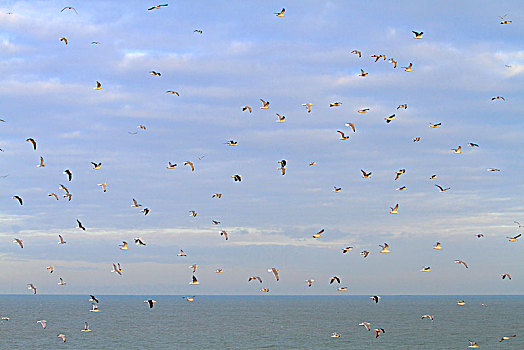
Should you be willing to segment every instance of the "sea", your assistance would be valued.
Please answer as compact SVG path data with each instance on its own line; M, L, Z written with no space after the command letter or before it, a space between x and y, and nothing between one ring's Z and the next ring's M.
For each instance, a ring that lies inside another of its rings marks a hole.
M196 296L192 303L180 296L132 296L98 295L100 312L92 313L89 296L31 295L2 295L0 299L0 316L10 318L0 322L0 349L259 349L468 349L469 340L476 342L480 349L524 349L524 296L382 296L377 305L367 296ZM371 332L357 324L364 322L371 322ZM373 328L382 328L386 331L377 338ZM145 299L154 299L158 302L150 309ZM80 332L87 321L92 332ZM37 320L47 320L47 328L43 329ZM66 335L66 343L56 336L61 333ZM425 314L434 316L434 320L420 318ZM499 342L502 337L512 335L516 337ZM457 305L458 300L466 301L464 306ZM330 337L334 332L340 334L339 338Z

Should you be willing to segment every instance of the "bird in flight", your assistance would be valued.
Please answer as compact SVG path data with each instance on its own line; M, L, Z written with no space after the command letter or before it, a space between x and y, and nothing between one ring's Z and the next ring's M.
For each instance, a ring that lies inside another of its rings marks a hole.
M225 236L224 237L227 242L228 238L228 232L224 230L223 230L221 231L220 232L221 236Z
M347 140L351 137L345 135L345 133L339 130L337 130L337 133L341 134L340 135L340 139L338 139L343 141L345 140Z
M391 211L390 210L390 214L398 214L398 209L399 205L398 203L394 206L396 207L390 207Z
M389 61L391 63L393 63L395 69L397 67L398 61L397 62L394 58L390 58Z
M396 181L400 176L406 172L406 170L404 169L400 169L394 173L396 173L396 176L394 180Z
M56 336L60 338L61 338L63 342L66 342L66 338L65 334L61 333Z
M286 117L284 116L279 115L281 114L276 113L277 119L278 117L277 122L281 123L285 122Z
M37 289L35 285L31 283L30 284L26 284L28 285L28 289L32 290L33 292L33 294L37 294Z
M359 254L362 255L365 259L370 253L370 252L366 250L363 251Z
M450 149L456 154L460 154L462 153L460 144L456 149Z
M466 262L462 260L455 260L455 263L460 264L461 264L466 268L468 268L468 266Z
M505 340L510 340L508 339L516 337L516 335L513 335L509 336L504 336L498 341L501 342Z
M276 13L273 13L277 16L275 17L282 17L286 16L284 14L286 10L285 9L284 7L280 12Z
M159 5L158 5L148 8L148 11L151 11L156 9L160 9L162 7L166 7L169 5L167 4L161 4Z
M248 105L242 107L242 111L244 111L248 110L250 114L251 112L252 114L252 107L250 106L246 106Z
M13 243L17 243L20 247L20 248L24 248L23 245L23 241L21 239L15 238L13 241Z
M475 235L477 238L481 238L484 237L484 234L480 233L479 234L475 234Z
M432 315L426 315L428 314L424 315L420 318L423 319L427 318L430 319L432 321L434 320L434 316Z
M333 284L336 280L339 285L341 282L339 277L337 276L333 276L332 278L331 276L330 283L331 284Z
M507 277L510 281L511 279L511 275L507 273L505 273L501 275L501 278L504 279Z
M90 295L90 297L89 301L93 301L94 302L99 303L99 301L94 295Z
M414 39L422 39L423 37L423 32L419 32L413 31L412 32L414 35Z
M248 278L248 282L252 281L253 280L257 280L261 283L262 283L262 279L258 276L252 276Z
M86 229L78 219L75 221L77 221L78 227L79 228L85 231Z
M518 240L517 239L521 237L521 234L519 234L513 237L505 237L508 238L510 242L514 242Z
M59 233L58 237L59 235L59 240L58 244L65 244L67 243Z
M183 250L179 250L181 251L176 255L179 256L187 256L187 255Z
M407 109L408 105L406 104L402 104L398 106L397 109L397 110L401 108Z
M39 320L35 322L41 324L42 328L45 329L47 325L47 321L45 320Z
M470 344L468 347L469 348L478 348L479 346L476 342L469 340L468 340Z
M404 71L406 72L411 72L413 71L412 66L413 66L411 62L409 65L410 66L404 67L400 67L406 70Z
M184 296L186 297L181 297L187 300L189 302L193 302L195 297L196 296Z
M166 93L174 94L175 95L180 96L179 92L171 90L167 90Z
M54 273L53 272L55 268L55 266L50 266L46 267L47 271L48 269L50 273Z
M354 124L353 123L349 123L349 122L344 125L349 127L354 131L352 132L356 132L356 129Z
M263 106L259 108L264 109L270 109L269 104L270 106L270 102L269 101L265 101L262 99L259 100L262 102Z
M388 249L389 245L386 243L383 244L385 245L378 245L383 249L379 252L382 253L390 253L390 250Z
M435 124L431 123L428 125L432 128L437 128L441 126L443 124L441 123L440 122Z
M32 138L28 138L27 140L26 138L26 141L31 143L33 145L33 149L35 150L37 149L37 145L36 141Z
M385 330L382 328L375 328L374 330L376 333L376 338L378 338L379 337L381 333L385 333Z
M147 299L149 300L144 300L145 303L148 303L149 307L149 308L153 308L154 304L158 302L157 301L152 299Z
M424 272L430 272L431 270L432 269L428 266L429 267L424 267L419 271Z
M342 249L342 253L344 254L352 250L354 248L350 246L349 246L347 247L346 247Z
M118 249L122 250L126 250L130 249L128 247L128 243L125 241L124 240L122 245L119 245L120 248Z
M94 303L92 303L92 309L91 307L90 312L100 312L100 310L96 304Z
M413 137L413 142L418 142L422 140L422 137L415 137L414 139Z
M148 72L152 75L157 76L161 76L161 73L159 72L153 71Z
M357 325L365 327L369 332L371 330L369 326L372 324L369 322L362 322Z
M392 121L396 118L396 115L394 114L393 114L388 117L383 119L386 121L386 123L390 123Z
M64 281L60 276L59 280L58 285L65 285L68 283L64 282Z
M83 332L89 332L93 331L89 328L88 322L85 322L84 329L80 330Z
M36 166L39 167L44 167L47 165L44 163L44 159L41 155L40 159L40 163Z
M371 110L368 108L363 108L365 109L361 109L356 112L363 114L370 112L369 111Z
M340 102L333 102L332 104L331 102L329 107L338 107L342 106L342 103Z
M475 143L468 143L468 146L473 147L479 147L479 145Z
M77 15L78 13L77 11L74 7L68 6L64 7L60 12L62 12L66 10L73 10Z
M334 187L334 190L333 188L332 192L337 193L341 192L342 188L340 187L336 188L338 187Z
M442 249L441 244L440 242L436 242L436 244L433 248L433 249L438 250Z
M64 42L65 45L69 44L68 43L68 39L66 37L62 37L61 36L60 41Z
M133 203L131 206L132 207L140 207L143 205L139 204L134 198L132 199Z
M337 288L337 291L348 291L348 288L346 287L341 287Z
M18 200L18 201L21 206L23 205L23 201L21 197L17 195L16 195L11 198L15 199Z
M189 216L195 217L199 214L194 210L190 210L190 212L189 210L190 214Z
M102 184L98 184L98 186L101 186L103 190L104 193L105 191L106 193L107 189L108 184L106 183L100 183Z
M450 189L451 189L450 187L446 188L444 188L436 184L434 185L437 187L438 187L440 192L445 192Z
M72 181L72 176L73 176L72 172L68 169L67 169L62 173L65 174L68 176L68 181Z
M362 69L360 69L360 74L358 76L362 77L366 77L369 73L364 72L364 70Z
M96 170L100 169L102 164L101 162L97 163L95 162L91 162L92 166L93 164L93 169Z
M102 84L98 81L96 81L96 87L93 89L97 90L101 90L102 88Z
M312 105L314 104L311 103L305 103L301 105L304 106L305 106L308 113L310 113L312 109Z
M311 287L314 281L314 279L309 279L304 282L308 283L308 287Z
M241 182L242 180L242 179L241 175L237 174L233 175L232 178L233 178L235 182Z
M380 296L374 295L375 296L371 296L370 299L371 299L376 303L378 303L381 298Z
M361 171L364 179L365 178L370 178L370 177L372 173L372 172L367 173L363 170L361 168Z
M192 276L192 281L188 283L190 284L193 285L195 285L199 284L199 282L196 277L195 275Z
M186 161L182 164L187 165L189 165L191 169L191 171L194 171L194 163L191 161Z
M358 56L360 59L362 55L361 51L357 50L354 50L350 52L353 54L358 55Z
M134 238L134 243L138 245L142 245L145 246L146 244L142 237L136 237L138 238Z
M276 281L279 281L279 270L275 268L270 268L272 269L268 269L268 272L272 272L274 275L276 279Z

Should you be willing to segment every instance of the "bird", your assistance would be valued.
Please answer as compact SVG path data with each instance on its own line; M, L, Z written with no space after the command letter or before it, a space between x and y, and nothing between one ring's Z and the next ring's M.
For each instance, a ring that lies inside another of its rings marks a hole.
M187 256L187 255L183 250L179 250L181 251L176 255L179 256Z
M248 278L248 282L252 281L253 280L257 280L261 283L263 283L261 277L257 276L252 276Z
M37 148L37 143L33 138L30 138L26 139L26 141L31 143L33 145L33 149L36 150Z
M331 336L333 338L340 338L341 336L339 333L335 332L333 332Z
M475 235L477 238L481 238L484 237L484 234L480 233L479 234L475 234Z
M433 248L433 249L438 250L442 249L441 244L440 242L436 242L436 244Z
M507 277L510 281L511 279L511 275L507 273L505 273L501 275L501 278L504 279Z
M429 267L424 267L419 271L424 272L430 272L431 270L432 269L428 266Z
M413 71L412 66L413 66L411 62L409 65L410 66L404 67L400 67L406 70L405 71L405 72L409 72Z
M394 173L396 173L396 176L394 180L396 181L400 176L406 172L406 170L404 169L400 169Z
M140 129L145 130L148 128L144 125L138 125L137 128Z
M101 183L97 185L100 186L101 186L103 190L103 192L106 192L107 190L108 184L106 183Z
M112 268L111 272L114 272L120 275L122 275L122 271L123 271L121 268L120 264L118 262L118 267L115 263L111 264L113 265L113 270Z
M224 273L224 270L222 269L219 269L215 270L215 273Z
M313 108L311 108L313 104L311 103L305 103L301 105L304 106L305 106L308 113L310 113L312 109Z
M143 239L142 237L136 237L138 238L134 238L134 243L138 245L141 245L145 246L146 244Z
M504 101L505 101L505 98L501 96L495 96L491 98L491 102L492 101L500 99Z
M66 193L70 193L69 192L68 188L61 184L59 185L59 189L61 189L65 191Z
M473 147L479 147L479 145L475 143L468 143L468 146Z
M238 142L233 140L230 140L225 143L226 144L229 146L237 146L238 144Z
M102 164L101 162L97 163L95 162L91 162L92 166L93 164L93 169L96 170L100 169Z
M80 330L83 332L90 332L93 330L89 329L89 327L88 322L85 322L85 324L84 329Z
M392 121L397 117L395 116L397 115L393 114L391 115L386 118L383 119L386 121L386 123L390 123Z
M266 292L266 293L270 291L269 288L262 288L261 290L262 292Z
M324 233L324 229L322 229L311 237L316 238L320 238L323 233Z
M152 299L147 299L149 300L144 300L145 303L148 303L149 307L149 308L153 308L154 304L158 302L157 301Z
M72 198L72 194L68 193L63 195L64 198L68 198L68 199L70 202Z
M358 56L360 59L362 55L361 51L357 50L354 50L350 52L353 54L358 55Z
M277 16L275 17L284 17L285 15L284 16L285 10L285 8L283 8L280 12L276 13L273 13Z
M363 170L361 169L363 179L364 178L370 178L370 177L372 173L372 172L367 173Z
M60 12L62 12L66 10L73 10L77 15L78 13L75 8L70 6L67 6L63 8Z
M188 212L190 212L190 215L188 216L196 217L198 214L196 211L192 210Z
M23 244L23 240L16 238L13 241L13 243L17 243L20 247L20 248L24 248Z
M463 264L465 268L468 268L468 266L466 262L462 260L455 260L455 263L459 264Z
M97 41L92 41L91 44L99 45L101 43Z
M348 291L348 288L346 287L341 287L337 288L337 291Z
M65 244L68 242L64 241L63 237L59 234L58 237L59 235L59 240L58 244Z
M331 284L333 284L336 280L339 285L341 282L339 277L337 276L333 276L332 278L331 276L330 283Z
M54 273L53 272L55 268L55 266L50 266L46 267L47 271L48 269L50 273Z
M374 295L375 296L371 296L370 299L371 299L376 303L378 303L381 298L380 296Z
M99 303L99 301L94 295L90 295L90 297L89 301L93 301L94 302Z
M165 168L170 169L174 169L178 166L177 165L175 162L174 164L170 162L168 162L168 166Z
M63 41L66 46L68 43L68 39L66 37L62 37L61 36L60 41Z
M422 140L422 137L415 137L414 139L413 137L413 142L418 142Z
M458 302L457 300L457 305L462 306L466 304L467 303L463 300L459 300Z
M252 107L247 105L242 107L242 111L244 111L248 110L249 113L252 113Z
M28 289L32 290L33 292L33 294L37 294L37 288L34 284L30 283L31 284L26 284L28 285Z
M195 275L192 276L192 281L188 283L190 284L193 285L195 285L199 284L199 282L196 277Z
M63 281L65 280L61 279L63 278L59 278L58 286L59 285L66 285L67 283Z
M130 249L128 247L128 243L125 241L124 240L122 245L118 245L121 247L118 249L122 250L126 250Z
M361 114L365 114L369 112L371 110L368 108L363 108L365 109L361 109L357 111L357 112Z
M304 282L308 283L308 287L311 287L314 281L314 279L309 279Z
M414 39L422 39L423 37L423 32L419 32L413 31L412 32L414 35Z
M406 186L403 186L398 188L395 190L403 191L407 189Z
M500 169L494 168L488 168L487 171L494 172L500 172Z
M379 337L381 333L385 333L385 330L382 328L375 328L374 330L376 333L376 338L378 338Z
M219 198L219 199L221 198L223 194L221 193L216 193L212 195L212 198Z
M91 307L90 312L100 312L100 310L96 304L94 303L92 303L92 309Z
M344 125L349 127L354 131L352 132L356 132L356 129L354 124L353 123L349 123L349 122Z
M48 196L53 197L57 200L59 200L58 195L57 194L53 192L54 193L49 193Z
M192 264L194 265L190 265L189 268L191 268L193 273L195 273L198 267L198 265L196 264Z
M162 7L166 7L169 5L167 4L160 4L162 5L157 5L147 9L149 10L147 11L151 11L155 9L160 9Z
M277 119L278 117L277 122L283 123L284 122L285 122L286 117L284 116L279 115L281 114L276 113Z
M386 55L380 54L379 55L375 54L373 55L372 55L369 57L375 58L375 62L377 62L380 58L384 58L382 59L386 60Z
M459 144L458 148L454 149L450 149L456 154L461 154L461 152L462 154L461 147Z
M40 163L36 166L39 167L44 167L47 165L44 163L44 159L41 155L40 159Z
M224 237L227 242L228 238L228 232L224 230L223 230L221 231L220 232L221 236L225 236Z
M514 221L515 224L520 228L524 227L524 225L521 225L518 221Z
M434 185L437 187L438 187L440 192L445 192L450 189L451 189L450 187L446 188L444 188L436 184Z
M18 200L18 201L21 206L23 205L23 201L21 197L17 195L15 195L11 198Z
M518 240L517 239L521 237L521 234L519 234L513 237L505 237L508 238L510 242L514 242Z
M149 214L150 210L151 209L145 208L140 211L145 214L143 215L146 216Z
M281 271L275 268L270 268L272 269L268 269L268 272L272 272L274 275L276 279L276 281L279 281L279 271Z
M133 197L132 202L134 203L130 206L133 207L140 207L143 205L139 204Z
M468 347L469 348L478 348L479 346L476 342L469 340L468 340L470 344Z
M390 207L391 211L390 210L390 214L398 214L398 209L399 205L398 203L394 206L396 207Z
M508 339L516 337L516 335L513 335L509 336L504 336L498 341L501 342L505 340L510 340Z
M265 101L262 99L259 100L262 102L263 106L259 108L264 109L270 109L269 104L270 106L270 102L269 101Z
M347 252L352 250L354 248L350 246L343 248L342 251L343 254L347 253Z
M194 163L191 161L186 161L182 164L187 165L189 165L191 169L191 171L194 171L195 167L194 169Z
M503 25L509 24L513 22L511 20L507 20L505 21L501 21L500 24Z
M398 61L397 62L394 58L390 58L389 61L391 63L393 63L395 69L397 67Z
M318 165L317 164L317 162L313 161L314 162L310 162L309 165L310 166Z
M78 219L75 221L77 221L78 227L79 228L85 231L86 229Z
M335 188L331 191L337 193L341 192L342 188L340 187L336 188L338 187L333 187Z
M186 299L188 302L193 302L195 297L196 296L186 296L182 298Z
M366 77L369 73L364 72L364 70L362 69L360 69L360 74L358 76L362 77Z
M342 106L342 103L340 102L333 102L332 104L331 102L329 107L338 107Z
M363 251L359 254L362 255L365 259L370 253L370 252L366 250Z
M388 249L389 245L386 243L383 244L385 245L378 245L383 249L379 252L382 253L390 253L390 250Z
M369 322L362 322L357 325L365 327L369 332L371 330L369 326L372 324Z
M443 124L440 122L435 124L431 123L428 125L432 128L437 128L441 126Z
M152 75L157 76L161 76L161 73L159 72L153 71L148 72Z
M397 109L397 110L401 108L407 109L408 105L406 104L402 104L398 106Z
M98 81L96 81L96 87L93 89L97 90L101 90L102 88L102 84Z
M434 316L432 315L426 315L428 314L424 315L420 318L423 319L427 318L430 319L432 321L434 320Z
M337 130L337 133L341 134L340 135L340 139L338 140L347 140L351 137L345 135L344 132Z
M47 321L45 320L39 320L37 321L36 322L36 323L40 323L43 329L46 329L47 325Z
M167 90L166 93L168 93L178 96L180 96L179 92L171 90Z
M232 178L233 178L235 182L241 182L242 180L242 179L241 175L237 174L233 175Z
M63 342L66 342L66 338L65 334L60 333L60 334L57 335L57 337L61 338Z
M72 176L73 176L72 172L68 169L67 169L65 170L64 170L63 174L66 174L68 177L68 181L72 181Z

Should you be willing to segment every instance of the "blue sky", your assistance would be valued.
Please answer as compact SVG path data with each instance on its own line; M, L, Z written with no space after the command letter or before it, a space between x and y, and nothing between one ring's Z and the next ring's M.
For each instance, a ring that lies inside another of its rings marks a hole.
M505 237L522 232L512 221L524 222L521 173L524 55L522 38L524 10L519 1L441 1L434 4L413 1L352 3L344 1L177 1L153 12L146 9L158 3L148 1L110 2L6 1L0 9L0 118L7 120L0 127L0 170L2 177L0 255L5 272L0 278L0 293L24 293L26 283L35 283L41 293L190 294L258 294L261 286L246 282L250 275L260 275L273 294L336 294L328 279L338 274L352 294L521 294L524 283L521 241L509 243ZM148 245L120 251L117 244L142 236ZM57 186L64 183L73 194L72 202L47 196L48 192L64 193ZM371 54L384 54L399 61L396 69L387 61L373 62ZM197 263L200 286L190 286L190 265ZM152 211L147 217L131 206L133 197ZM281 269L281 279L277 284L266 270L272 266ZM109 273L113 262L122 263L123 277ZM392 254L380 254L378 244L389 243ZM280 159L288 160L286 176L277 169ZM260 98L271 102L269 111L260 109ZM39 142L35 152L25 140L30 137ZM339 141L338 129L351 136L348 141ZM471 267L466 270L453 260L465 259ZM425 32L422 40L413 39L412 30ZM398 202L400 214L390 215L388 210ZM360 168L373 173L370 179L362 179ZM404 168L407 172L394 182L395 171ZM24 250L11 241L16 237L24 240ZM397 118L387 125L383 119L395 112ZM513 281L501 280L501 273L512 273ZM276 113L286 116L286 123L276 123ZM101 170L92 170L91 161L102 162ZM195 163L194 173L182 163L189 160ZM73 171L73 181L68 183L64 169ZM88 228L85 232L76 228L76 218ZM463 154L455 155L450 149L462 145ZM58 233L63 235L68 244L58 246ZM373 253L364 260L358 253L366 249ZM218 232L223 229L230 233L227 243ZM431 249L437 240L443 244L441 252ZM350 244L354 249L344 256L340 250ZM12 195L22 196L25 205L19 206ZM440 194L434 184L452 188ZM500 15L514 22L500 26ZM413 62L413 73L399 68ZM253 113L240 111L243 105L253 106ZM105 194L97 184L104 182L110 186ZM232 181L233 174L242 174L242 183ZM309 115L301 104L314 103ZM174 170L165 169L169 161L179 165ZM310 237L324 227L323 238ZM224 144L229 140L239 141L235 148ZM48 166L36 167L42 155ZM356 134L343 124L355 123ZM431 266L431 273L418 272L424 266ZM343 102L341 107L329 108L331 102ZM73 5L79 13L60 9ZM285 7L283 19L273 15ZM441 128L429 129L429 123L440 123ZM303 280L317 280L310 289ZM57 266L52 276L44 267ZM361 49L362 59L349 52ZM223 193L222 199L210 198L216 192ZM356 113L361 108L371 108L367 114ZM343 188L339 194L331 192L334 186ZM178 91L180 96L166 94L166 90ZM480 148L467 147L468 142L478 143ZM188 216L191 209L199 212L197 217ZM189 256L175 256L182 248ZM507 100L490 101L499 94ZM98 80L104 89L93 90ZM59 277L68 285L56 286ZM358 77L361 68L370 75ZM67 36L68 46L58 40Z

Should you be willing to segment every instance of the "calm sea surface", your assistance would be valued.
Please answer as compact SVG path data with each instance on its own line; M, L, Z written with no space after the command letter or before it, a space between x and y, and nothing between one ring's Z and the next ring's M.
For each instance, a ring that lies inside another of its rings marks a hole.
M524 296L383 296L379 304L375 304L366 296L198 296L190 303L179 296L157 296L155 307L151 309L142 301L151 297L131 296L98 296L100 313L90 313L89 296L0 295L0 315L10 317L10 321L0 321L0 348L5 349L283 349L468 349L468 339L476 341L482 349L524 349ZM363 321L371 322L373 327L384 328L387 332L376 339L374 333L357 324ZM80 332L86 320L93 331L89 333ZM514 334L518 337L499 343L500 337ZM47 329L43 329L36 321L43 319L48 321ZM434 321L420 319L423 314L435 315ZM56 337L59 332L67 336L66 344ZM466 300L466 305L460 307L455 303L460 299ZM341 334L341 338L330 338L333 331Z

